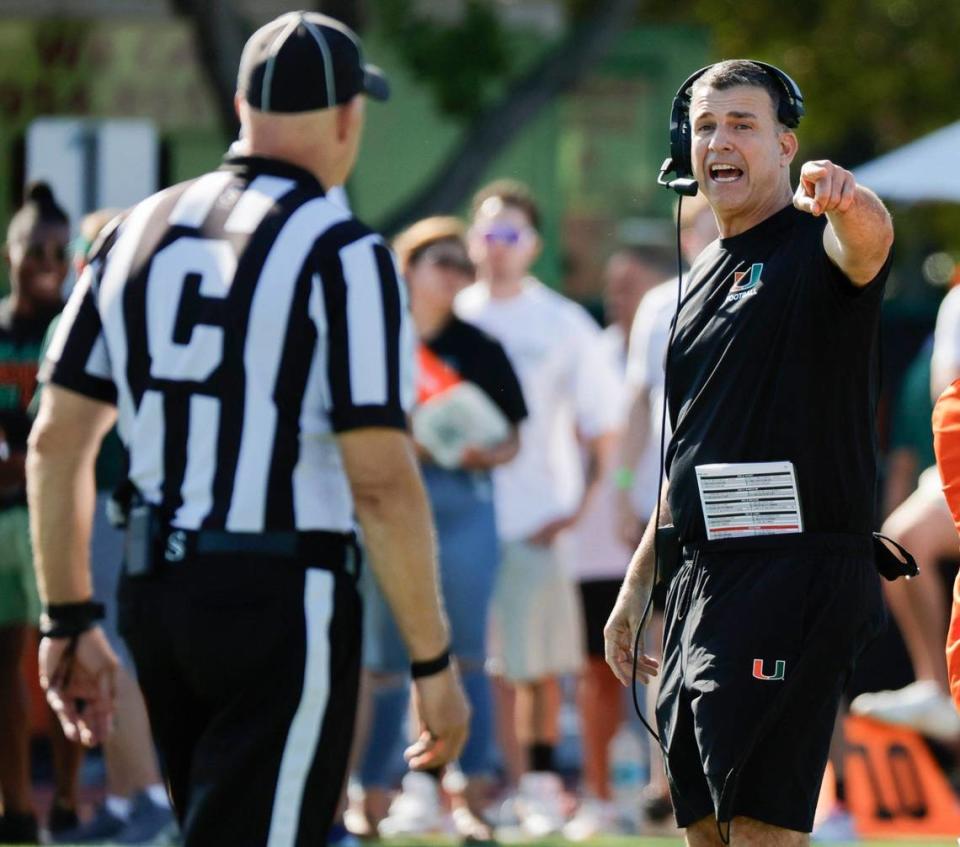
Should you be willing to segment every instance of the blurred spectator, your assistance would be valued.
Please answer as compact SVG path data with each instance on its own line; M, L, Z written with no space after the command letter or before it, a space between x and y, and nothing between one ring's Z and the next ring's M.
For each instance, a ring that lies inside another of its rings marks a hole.
M530 416L522 425L519 456L494 472L498 528L503 558L494 594L492 613L491 665L513 689L515 719L500 719L508 765L511 747L523 757L513 761L511 777L520 774L515 808L527 833L538 838L560 830L565 820L565 802L555 760L561 694L558 677L581 670L583 647L582 626L578 598L562 554L562 532L574 525L589 503L612 457L613 440L620 419L615 371L599 354L597 325L583 309L527 274L540 249L540 213L526 186L509 181L498 181L482 189L474 199L470 247L480 280L457 297L457 314L481 327L503 343L519 375ZM578 432L587 448L592 476L584 485ZM515 730L515 743L508 738L511 725Z
M921 347L903 376L894 407L890 444L886 459L886 469L882 510L885 519L915 490L921 471L934 465L933 437L930 423L933 410L931 371L933 340L932 335Z
M626 378L627 388L627 410L626 424L620 447L617 480L617 512L621 538L631 549L636 547L647 523L654 514L661 473L661 428L666 425L665 442L669 439L669 422L663 419L664 368L671 323L677 306L678 280L674 278L650 291L642 300L634 318L630 336ZM680 233L681 250L687 265L692 264L701 251L719 235L712 210L701 194L681 204ZM659 747L650 743L650 782L645 791L643 804L646 817L653 822L665 820L671 813L672 807ZM662 639L662 611L671 574L660 574L660 580L654 592L654 609L648 630L649 650L658 657ZM647 687L648 708L651 715L657 692L657 681Z
M128 844L142 844L154 840L160 833L175 831L176 827L153 747L145 704L133 672L133 662L117 629L117 594L123 550L124 533L110 524L108 513L111 493L124 482L127 456L115 429L103 441L96 465L97 499L91 543L91 561L94 595L105 604L106 616L101 625L121 663L116 676L117 695L114 728L103 744L106 773L106 797L91 819L57 834L55 840L71 844L94 843L117 838ZM86 266L87 258L101 231L118 215L119 210L103 209L84 216L73 248L74 268L78 278ZM60 319L59 314L51 323L45 337L41 359ZM39 400L39 391L34 402L35 407Z
M609 776L610 765L609 746L621 723L623 690L604 660L603 628L613 608L633 547L623 542L618 531L615 507L616 477L612 463L596 494L571 532L571 560L578 579L584 614L587 661L578 689L583 751L583 776L586 793L574 818L564 828L564 834L573 840L584 840L599 834L617 832L620 813L631 814L630 810L618 810L613 801ZM673 265L669 255L661 251L639 248L622 248L610 257L605 267L604 306L608 326L597 340L603 357L623 382L627 360L627 342L637 308L646 293L670 276Z
M921 572L915 579L884 583L887 600L902 634L912 663L916 681L902 689L861 694L851 702L851 712L884 721L910 726L936 740L950 742L960 739L960 719L951 702L943 647L947 633L949 602L938 564L940 559L957 557L957 538L936 466L930 466L921 474L915 491L888 516L881 531L906 547L915 557ZM930 368L930 395L935 400L960 374L960 286L954 286L945 297L938 312ZM928 397L923 404L925 411L931 407ZM932 437L928 415L928 436Z
M418 222L396 238L395 246L399 263L408 285L414 322L419 338L418 406L413 415L413 428L437 534L441 584L452 632L452 647L472 709L470 736L459 760L464 784L444 780L453 795L453 820L460 835L471 840L490 840L493 832L480 813L492 767L493 721L489 679L485 671L487 616L499 558L490 470L516 456L519 445L517 426L527 413L518 380L501 345L483 332L453 315L454 298L475 276L467 251L462 223L453 218L434 217ZM369 735L360 769L361 782L370 802L366 803L371 833L391 779L408 704L409 660L381 593L371 584L366 592L365 665L375 693ZM439 829L441 820L438 774L410 773L403 778L403 789L378 827L382 835L412 835Z
M35 392L38 356L47 326L62 306L62 287L68 271L69 222L48 185L39 181L28 188L24 203L8 224L6 249L12 292L0 302L0 543L0 784L4 813L0 820L0 843L38 843L38 828L31 797L27 689L20 670L25 651L35 649L35 637L40 611L31 553L25 492L24 458L30 425L28 407ZM58 721L50 714L50 732L55 774L54 802L48 825L53 834L75 826L79 768L83 751L64 737Z

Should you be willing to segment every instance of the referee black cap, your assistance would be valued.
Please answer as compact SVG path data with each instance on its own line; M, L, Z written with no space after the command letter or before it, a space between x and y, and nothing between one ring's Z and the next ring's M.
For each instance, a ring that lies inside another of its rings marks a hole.
M238 88L251 107L264 112L296 113L323 109L345 103L360 92L379 100L389 98L389 83L380 68L364 63L359 39L349 28L333 18L319 13L300 11L285 14L261 27L247 41L242 54L238 77Z

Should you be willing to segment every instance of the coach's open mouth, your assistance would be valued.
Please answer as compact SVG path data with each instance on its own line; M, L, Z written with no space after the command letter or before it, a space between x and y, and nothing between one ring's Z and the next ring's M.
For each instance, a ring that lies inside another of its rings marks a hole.
M727 183L736 181L742 177L743 172L739 167L724 163L719 163L709 166L709 174L712 180L721 183Z

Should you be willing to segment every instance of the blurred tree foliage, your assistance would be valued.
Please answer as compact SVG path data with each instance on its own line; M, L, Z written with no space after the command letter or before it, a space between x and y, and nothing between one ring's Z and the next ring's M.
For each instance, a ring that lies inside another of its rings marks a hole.
M960 36L960 3L935 0L806 0L798 4L767 0L745 3L732 0L693 0L692 4L680 6L673 0L645 0L642 16L648 21L674 19L704 24L711 33L717 58L745 56L773 62L791 74L801 86L809 110L802 132L807 148L826 149L848 165L855 165L960 117L957 98L960 70L958 51Z
M766 0L747 3L730 0L697 0L681 5L674 0L644 0L640 18L648 24L668 20L705 25L711 33L716 58L747 57L773 62L794 77L804 92L807 111L800 133L803 158L828 157L848 167L857 165L960 118L960 4L954 0L806 0L794 3ZM910 251L913 265L927 251L945 246L960 254L960 204L936 204L913 207L908 214L897 215L898 243Z
M378 17L399 55L417 80L431 88L440 111L460 120L467 120L489 103L502 82L513 69L512 54L508 47L509 39L492 4L487 0L467 0L462 16L446 21L418 12L414 0L390 0L378 7Z

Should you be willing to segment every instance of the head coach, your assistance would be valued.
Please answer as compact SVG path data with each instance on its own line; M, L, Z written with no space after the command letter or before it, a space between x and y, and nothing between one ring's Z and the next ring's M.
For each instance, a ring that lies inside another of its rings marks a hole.
M653 659L637 655L637 672L645 680L661 672L657 714L677 820L691 845L800 845L808 842L841 690L858 654L884 621L872 534L875 499L879 316L893 238L891 218L877 197L831 161L809 161L801 166L797 190L791 188L790 166L799 148L794 130L803 112L802 95L790 77L771 66L740 60L714 64L685 81L674 104L674 170L695 178L716 216L721 237L699 255L686 280L669 358L667 395L674 432L667 451L664 513L680 535L681 566L668 591L662 672ZM629 568L605 632L608 662L623 683L631 678L634 639L653 584L654 538L652 521ZM691 179L672 186L697 191Z
M354 165L363 125L365 95L385 100L388 85L378 70L364 63L357 37L339 22L314 13L289 13L258 29L243 50L236 101L244 141L215 172L160 192L133 208L100 248L77 285L44 364L47 387L29 445L29 490L36 561L46 613L40 677L69 734L91 744L106 732L114 658L95 623L99 609L91 599L88 545L94 496L93 463L99 443L116 416L130 457L130 498L119 623L133 655L187 847L206 845L310 845L324 843L344 777L356 706L361 612L357 589L356 515L367 552L409 647L423 734L409 752L413 766L437 767L457 755L466 735L468 710L448 653L449 632L439 598L429 511L406 426L412 391L412 338L405 291L385 242L324 195L324 188L343 184Z

